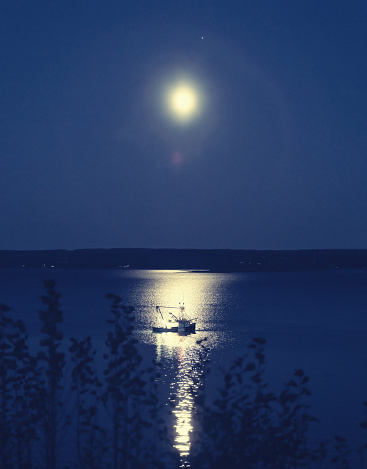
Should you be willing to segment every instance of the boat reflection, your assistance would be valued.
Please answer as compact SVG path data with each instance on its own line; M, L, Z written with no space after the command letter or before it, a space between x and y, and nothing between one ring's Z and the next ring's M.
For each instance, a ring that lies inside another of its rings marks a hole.
M190 435L193 429L192 416L193 418L194 404L193 391L195 392L199 386L200 370L200 348L197 344L195 335L180 336L173 333L156 334L156 340L157 360L170 358L171 363L176 363L173 375L170 372L170 400L175 404L173 409L174 421L174 447L179 451L181 463L181 467L189 467L188 459L190 451Z

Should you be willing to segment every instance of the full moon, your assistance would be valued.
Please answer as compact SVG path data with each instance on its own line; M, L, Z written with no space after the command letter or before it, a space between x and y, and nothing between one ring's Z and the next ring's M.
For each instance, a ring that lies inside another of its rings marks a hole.
M184 84L179 84L170 91L169 96L169 102L173 112L177 115L178 118L186 120L195 114L197 110L198 106L198 97L194 89L188 85Z
M151 119L150 124L155 132L162 134L167 139L183 139L188 137L193 138L194 134L197 135L207 130L209 125L213 120L208 111L212 101L213 92L211 87L203 72L189 67L185 70L181 67L177 67L173 65L169 67L164 67L151 77L145 89L144 98L146 100L144 105L147 112L147 116Z
M203 107L202 98L199 87L189 80L181 80L170 84L165 91L165 106L168 116L174 121L179 124L187 124L197 118L201 112Z

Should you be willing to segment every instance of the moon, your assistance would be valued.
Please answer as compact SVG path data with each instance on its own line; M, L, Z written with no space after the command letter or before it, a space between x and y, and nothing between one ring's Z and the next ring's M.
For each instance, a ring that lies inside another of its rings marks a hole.
M176 86L169 92L169 103L174 114L180 119L186 120L193 116L197 112L198 108L198 98L197 94L193 88L187 84L183 83Z
M173 61L172 65L154 65L158 69L146 77L147 81L143 89L141 105L141 114L146 120L147 128L165 141L177 145L179 141L181 149L188 140L193 145L195 141L200 140L202 135L207 135L214 121L212 110L212 105L214 93L211 81L202 69L191 64L184 67L183 65L177 66Z
M194 83L187 80L177 81L166 88L165 97L165 105L166 111L170 119L179 124L187 124L195 120L201 113L203 105L203 100L198 86Z

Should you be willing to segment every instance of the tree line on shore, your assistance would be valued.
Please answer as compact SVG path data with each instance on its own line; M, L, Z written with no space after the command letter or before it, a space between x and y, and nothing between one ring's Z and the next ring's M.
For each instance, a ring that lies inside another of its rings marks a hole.
M367 249L337 249L275 250L244 250L222 249L155 249L133 248L114 248L110 249L43 250L37 251L0 251L0 268L49 268L53 267L65 269L140 269L207 270L215 272L258 272L339 269L367 269Z

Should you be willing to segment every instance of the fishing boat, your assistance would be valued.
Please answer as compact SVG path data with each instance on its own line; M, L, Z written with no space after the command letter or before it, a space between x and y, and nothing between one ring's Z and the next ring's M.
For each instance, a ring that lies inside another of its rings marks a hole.
M153 332L158 333L169 332L173 332L182 335L195 333L196 322L195 322L197 318L192 319L187 316L184 306L175 307L161 306L156 306L156 311L158 319L158 324L155 326L153 326ZM164 315L162 310L168 309L166 310L174 309L179 311L175 315L172 311L168 311L168 319Z

